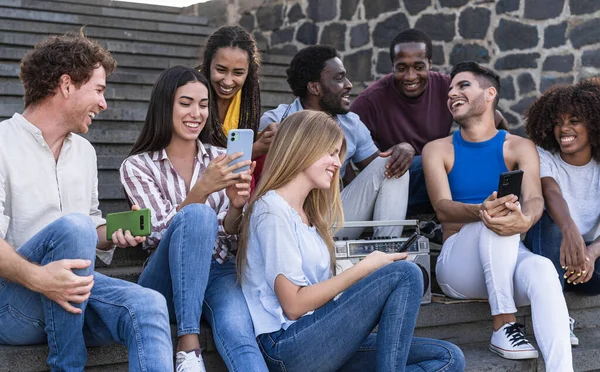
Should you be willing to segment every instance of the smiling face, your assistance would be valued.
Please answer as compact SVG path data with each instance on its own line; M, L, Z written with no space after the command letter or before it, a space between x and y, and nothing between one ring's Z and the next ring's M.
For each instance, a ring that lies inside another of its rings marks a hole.
M219 99L229 100L233 98L238 91L242 88L248 75L249 65L249 57L247 52L237 47L224 47L217 50L211 62L210 69L210 83L216 94Z
M342 140L340 139L331 150L320 158L305 170L303 172L306 178L311 184L311 188L322 189L329 189L332 181L337 182L334 178L337 170L341 167L341 162L339 156L342 144Z
M349 96L352 86L346 75L346 71L340 59L336 57L327 61L321 73L321 78L319 83L321 87L321 96L319 100L319 104L322 110L332 115L345 114L349 113L350 104L350 100Z
M559 145L560 149L562 155L572 156L577 154L581 154L585 153L591 159L592 150L588 135L588 129L586 123L578 116L570 114L562 114L555 123L553 130L554 136Z
M104 94L106 87L106 73L104 68L101 66L94 70L90 79L84 84L77 88L71 82L68 87L69 97L69 105L65 111L65 123L67 123L69 132L82 134L87 133L92 121L100 111L108 109Z
M474 116L481 116L490 105L486 101L486 96L487 90L492 88L485 89L480 86L479 82L471 72L462 72L455 75L451 82L450 89L448 95L447 106L456 122L460 124L465 122L468 119ZM495 94L491 99L495 98Z
M208 107L209 99L207 86L197 81L192 81L178 88L175 94L175 99L173 109L173 139L177 139L187 141L196 141L208 118Z
M428 80L428 73L431 67L431 60L426 57L426 47L425 43L412 43L402 43L395 45L394 50L393 69L397 87L402 94L409 98L417 98L423 93L427 86Z

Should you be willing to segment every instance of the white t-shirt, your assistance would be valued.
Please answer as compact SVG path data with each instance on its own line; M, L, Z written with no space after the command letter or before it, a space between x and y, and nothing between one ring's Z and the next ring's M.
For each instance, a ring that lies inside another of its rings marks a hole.
M540 178L551 177L556 181L567 204L572 218L583 237L585 242L591 242L600 235L600 164L593 159L588 164L581 166L574 166L567 163L562 159L559 153L552 153L539 147L537 147L540 158Z
M330 255L324 242L314 227L305 226L297 212L278 194L272 190L256 201L250 219L247 261L241 285L253 322L256 336L288 328L295 321L288 319L285 315L274 290L275 279L280 273L297 286L309 286L326 280L332 277L330 266Z

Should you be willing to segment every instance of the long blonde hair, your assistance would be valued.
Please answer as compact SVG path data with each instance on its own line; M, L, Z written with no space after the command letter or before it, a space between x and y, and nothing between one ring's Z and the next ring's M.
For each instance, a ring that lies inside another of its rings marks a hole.
M247 260L247 248L250 230L250 219L255 202L268 192L282 187L290 182L300 173L309 167L324 155L331 151L341 139L342 145L339 155L342 163L346 153L346 145L343 132L336 121L330 115L319 111L304 110L293 114L282 121L275 137L269 149L261 179L256 188L243 217L239 238L237 256L237 264L238 280L242 280L243 273ZM329 189L312 189L306 198L303 207L310 224L314 226L328 248L332 272L335 272L335 248L333 238L334 232L340 229L343 223L343 211L340 196L338 168L335 173Z

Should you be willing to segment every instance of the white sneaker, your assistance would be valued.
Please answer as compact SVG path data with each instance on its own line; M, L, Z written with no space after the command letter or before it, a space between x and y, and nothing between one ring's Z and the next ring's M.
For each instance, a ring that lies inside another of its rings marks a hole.
M188 352L182 351L176 352L176 372L206 372L206 371L201 354L201 349L195 349Z
M513 322L504 325L497 331L493 332L489 349L493 352L507 359L533 359L538 358L538 352L526 338L523 332L524 325Z
M573 318L569 317L570 335L570 342L571 346L577 346L579 345L579 341L578 337L574 334L574 325L575 321Z

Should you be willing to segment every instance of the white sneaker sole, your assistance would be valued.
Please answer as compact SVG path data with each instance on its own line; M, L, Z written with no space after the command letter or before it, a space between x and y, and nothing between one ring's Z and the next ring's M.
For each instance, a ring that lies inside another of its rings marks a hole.
M571 346L575 346L574 347L579 345L579 339L575 337L576 338L570 338L570 342Z
M529 359L538 359L538 351L534 349L532 350L528 350L512 351L503 349L496 346L492 344L489 345L489 350L493 352L506 359L516 360Z

